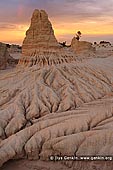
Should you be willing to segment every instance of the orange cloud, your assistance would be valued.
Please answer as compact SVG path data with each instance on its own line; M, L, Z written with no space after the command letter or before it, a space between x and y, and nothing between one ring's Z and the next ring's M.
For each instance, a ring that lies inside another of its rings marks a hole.
M67 24L67 23L62 24L62 26L57 27L57 24L54 25L55 30L55 34L58 35L74 34L77 33L75 32L79 30L84 34L88 34L88 35L92 34L96 35L109 34L113 34L113 30L112 23L102 22L104 23L97 21L99 22L94 21L90 22L92 21L85 21L87 22L77 23L73 23Z
M54 18L52 18L51 21L54 28L55 34L58 39L59 40L63 40L64 36L65 38L66 39L71 40L72 38L79 29L82 33L82 37L84 37L84 35L108 35L113 34L113 31L111 18L106 18L105 21L99 22L101 21L92 20L94 21L88 20L80 22L76 22L70 21L65 22L57 20L54 20ZM5 23L7 24L2 23L0 26L0 41L10 43L16 43L21 44L25 36L25 33L29 26L30 25L17 24L13 24Z

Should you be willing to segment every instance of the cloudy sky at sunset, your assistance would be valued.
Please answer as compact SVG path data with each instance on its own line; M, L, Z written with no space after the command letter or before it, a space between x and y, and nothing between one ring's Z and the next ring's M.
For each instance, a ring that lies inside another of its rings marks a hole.
M105 40L113 42L113 0L58 0L0 0L0 42L14 43L18 44L22 44L23 39L25 36L25 32L29 26L32 13L35 8L39 9L43 9L46 10L49 16L50 21L51 21L55 31L55 34L58 40L61 41L66 40L69 44L76 31L80 30L82 33L82 40L86 40L94 42L95 41Z

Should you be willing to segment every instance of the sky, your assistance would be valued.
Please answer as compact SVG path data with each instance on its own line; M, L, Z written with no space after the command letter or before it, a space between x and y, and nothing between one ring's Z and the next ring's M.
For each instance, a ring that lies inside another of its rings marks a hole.
M68 45L70 43L72 38L74 37L76 32L79 30L82 32L82 36L81 40L84 40L92 42L96 41L98 42L102 40L109 41L113 43L113 0L0 0L0 42L19 44L21 45L25 36L25 31L29 28L30 22L31 17L34 10L35 9L43 9L47 12L54 29L55 35L58 41L67 41Z

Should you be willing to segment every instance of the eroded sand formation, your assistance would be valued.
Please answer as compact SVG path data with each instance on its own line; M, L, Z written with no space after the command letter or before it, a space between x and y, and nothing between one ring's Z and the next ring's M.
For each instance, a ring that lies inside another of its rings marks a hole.
M14 67L17 63L17 62L14 58L10 56L9 52L8 52L6 44L0 42L0 70L6 69L6 68L10 67Z
M4 74L0 78L0 166L1 166L10 159L25 158L32 160L48 160L50 155L74 155L78 156L83 155L113 155L113 78L113 57L103 58L94 58L85 60L82 62L78 61L74 52L58 45L56 38L55 38L51 24L48 19L47 14L43 11L35 10L33 14L30 27L27 32L26 37L23 43L22 55L17 69L12 72ZM70 167L78 167L79 170L82 165L82 163L67 161L62 162ZM33 28L36 28L35 32L33 32ZM40 23L41 27L37 27Z
M48 16L44 10L38 11L40 10L35 10L33 13L31 20L31 24L29 28L26 32L26 36L23 42L22 49L22 56L19 62L19 66L29 66L37 65L42 67L46 65L52 65L65 62L69 62L73 60L75 60L75 58L72 50L67 48L68 49L64 49L61 45L59 45L54 35L54 32L51 24L48 18Z
M96 50L95 47L93 47L92 43L85 41L79 41L75 38L77 37L74 37L71 42L71 49L72 47L73 51L75 51L75 52L78 56L83 55L81 56L85 56L85 58L89 56L91 56L92 57L95 53Z

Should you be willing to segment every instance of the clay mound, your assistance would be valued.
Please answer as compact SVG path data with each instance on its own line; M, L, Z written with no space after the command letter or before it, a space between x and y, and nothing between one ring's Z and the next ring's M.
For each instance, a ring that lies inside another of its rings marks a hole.
M9 53L8 53L6 44L2 43L0 43L0 69L6 69L8 63L7 62L10 57Z
M3 43L0 43L0 67L1 71L3 69L5 69L9 67L14 67L18 64L18 60L17 60L10 56L10 55L7 49L7 45Z
M74 37L71 42L71 48L75 51L77 55L81 55L81 54L85 56L87 56L90 55L88 56L92 55L93 57L93 52L94 54L96 50L95 47L92 46L92 43L85 41L79 41Z
M51 24L49 20L48 21L48 16L44 10L39 11L39 10L36 9L33 13L31 20L31 24L29 28L26 32L26 36L23 42L22 51L23 55L27 55L29 50L30 52L35 50L36 49L40 49L38 50L42 49L46 49L44 50L52 48L55 49L53 48L58 48L58 43L54 35L54 32Z
M51 24L48 18L48 16L44 10L40 10L40 11L36 9L33 13L31 20L31 24L29 28L26 32L26 36L23 42L22 49L22 56L19 62L19 66L23 66L21 65L28 66L38 65L40 66L58 64L60 64L64 62L70 62L71 60L75 60L74 56L75 56L71 50L65 49L60 45L58 43L55 37L53 29Z

